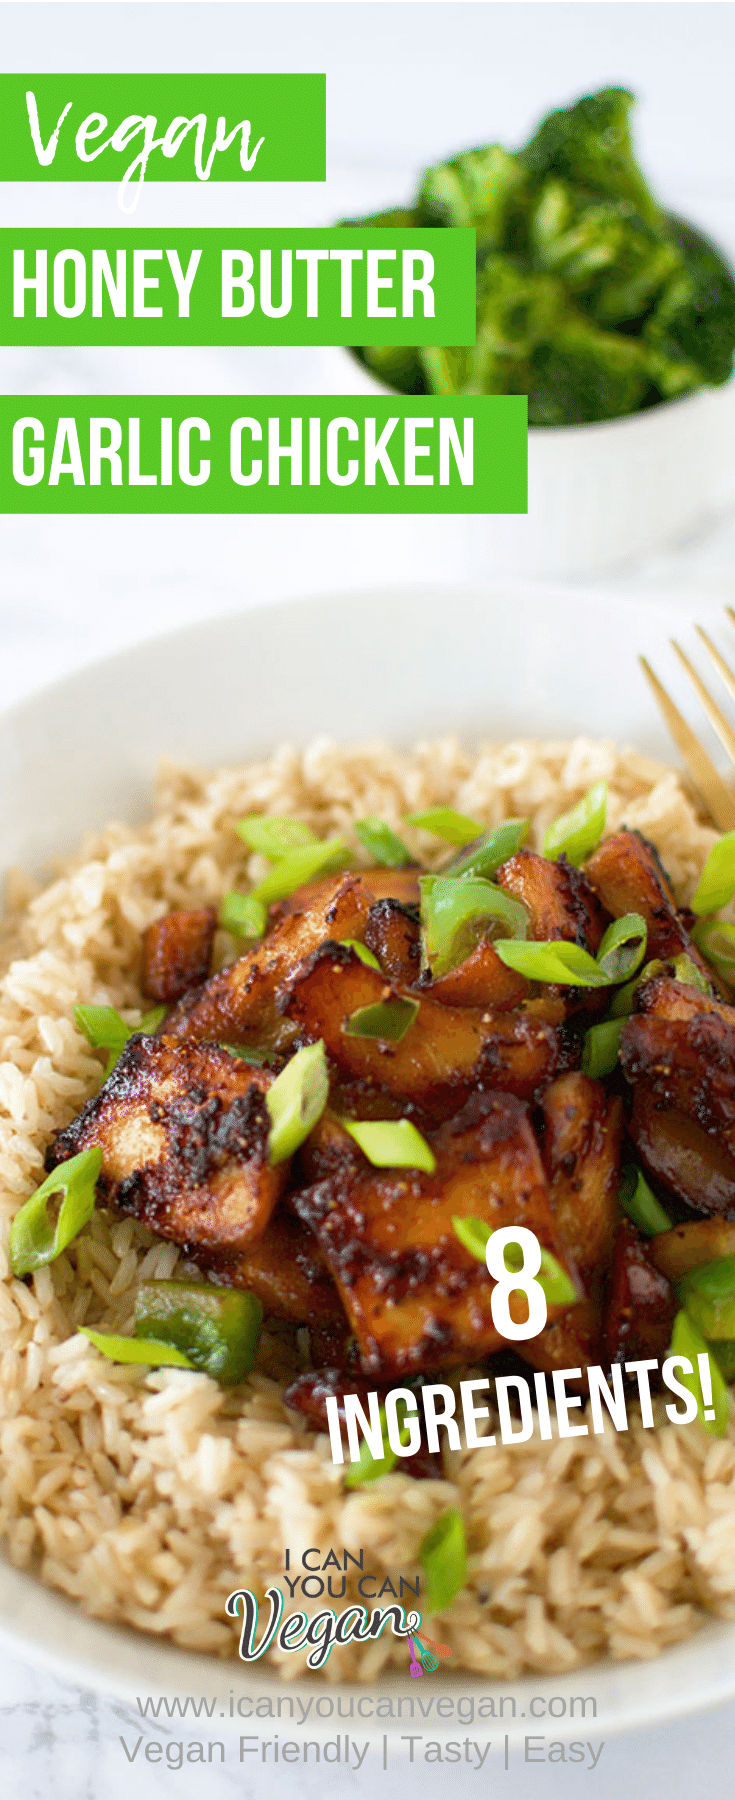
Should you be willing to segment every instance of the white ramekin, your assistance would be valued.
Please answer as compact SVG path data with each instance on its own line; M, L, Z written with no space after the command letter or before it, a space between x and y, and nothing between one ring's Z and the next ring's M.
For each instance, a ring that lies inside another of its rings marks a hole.
M465 527L458 534L458 574L491 579L498 575L541 578L576 579L602 575L672 547L690 537L735 498L735 378L721 388L707 388L622 419L574 427L528 429L528 514L456 519L452 525ZM392 391L366 371L348 351L334 351L342 360L342 392L383 394Z

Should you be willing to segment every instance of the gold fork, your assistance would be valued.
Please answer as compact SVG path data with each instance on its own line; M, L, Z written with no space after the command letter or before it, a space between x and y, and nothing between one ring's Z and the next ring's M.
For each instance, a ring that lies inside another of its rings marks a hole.
M668 729L678 748L693 783L717 827L723 832L735 830L735 792L728 786L698 738L663 686L645 658L641 656L639 660ZM731 762L735 765L735 731L692 663L679 644L672 638L671 644L698 696L711 723ZM703 628L697 625L695 629L730 696L735 700L735 674ZM735 626L735 610L729 606L724 608L731 623Z

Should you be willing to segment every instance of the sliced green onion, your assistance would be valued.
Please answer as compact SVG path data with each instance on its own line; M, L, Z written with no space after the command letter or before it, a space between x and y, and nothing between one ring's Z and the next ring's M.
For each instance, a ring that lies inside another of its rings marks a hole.
M418 1013L420 1002L392 996L389 1000L376 1003L357 1009L349 1018L342 1028L346 1035L389 1042L400 1042L413 1024Z
M609 1010L609 1018L626 1018L632 1013L635 994L639 985L664 971L666 966L660 959L654 959L645 965L641 971L629 982L618 990L611 1002Z
M524 939L528 936L529 920L525 907L502 889L487 881L464 877L442 875L422 877L420 881L422 950L424 964L436 979L458 966L466 959L482 936L488 934Z
M670 1351L672 1355L686 1357L692 1364L692 1374L677 1370L677 1380L695 1397L698 1415L706 1430L717 1437L725 1435L730 1419L730 1400L727 1386L715 1357L709 1355L709 1364L712 1389L712 1408L715 1418L705 1419L705 1407L697 1359L700 1354L708 1354L707 1343L685 1311L681 1310L676 1315L672 1331Z
M263 1316L262 1306L254 1293L225 1288L219 1289L206 1282L171 1280L142 1282L138 1290L135 1306L136 1339L164 1344L175 1349L188 1360L189 1365L215 1379L222 1385L234 1385L243 1381L254 1364Z
M611 981L616 983L630 980L641 966L645 953L647 938L647 925L645 919L637 913L629 913L613 921L604 934L597 955L598 964Z
M676 979L683 984L694 987L704 995L709 996L711 992L711 987L703 973L689 956L684 953L673 959L673 966Z
M411 1121L405 1119L398 1121L354 1121L343 1118L341 1122L345 1129L356 1142L370 1163L377 1167L414 1168L430 1173L435 1172L436 1160L427 1142Z
M341 946L352 950L364 965L380 972L380 962L373 952L363 943L355 939L347 938L340 941Z
M725 1340L720 1340L715 1344L707 1343L707 1348L710 1355L710 1366L714 1360L727 1384L735 1381L735 1341Z
M598 844L605 826L608 800L608 784L604 779L594 784L576 805L553 821L548 827L543 839L543 855L555 861L564 853L570 862L578 866L588 857Z
M466 850L443 868L442 874L449 876L474 876L480 878L490 879L501 865L519 850L526 841L530 832L530 819L509 819L483 832L469 845Z
M650 1188L643 1174L635 1165L629 1164L622 1170L619 1188L619 1202L622 1210L644 1235L651 1237L672 1229L672 1221Z
M624 1018L606 1020L589 1028L584 1036L580 1066L583 1073L594 1079L600 1079L612 1072L618 1061Z
M558 1306L569 1306L576 1303L579 1297L570 1277L552 1253L540 1245L541 1259L539 1272L536 1278L543 1290L549 1305ZM492 1229L481 1219L470 1217L463 1218L454 1216L452 1220L453 1229L465 1249L480 1262L485 1263L487 1243L492 1235ZM522 1246L507 1242L504 1252L504 1262L509 1273L519 1273L523 1266Z
M419 1550L419 1556L426 1579L426 1595L431 1613L439 1613L445 1610L464 1586L467 1578L467 1549L465 1527L461 1513L456 1509L448 1509L438 1519L422 1540Z
M610 979L599 966L595 958L578 945L562 940L546 942L502 940L495 944L496 953L507 966L535 981L582 987L606 987L611 985Z
M729 832L721 837L713 846L708 856L691 902L692 910L699 915L715 913L729 903L735 893L735 832Z
M317 842L315 835L309 826L300 820L262 815L255 815L239 821L236 828L239 836L251 850L259 853L272 862L276 862L291 851Z
M371 816L355 822L354 829L359 840L378 866L400 868L410 865L413 860L408 850L394 831L378 817Z
M398 1455L389 1444L385 1409L381 1406L379 1415L384 1452L381 1458L374 1458L365 1439L361 1443L359 1460L348 1469L344 1478L344 1487L353 1488L377 1479L393 1470L398 1460ZM405 1423L405 1402L404 1404L404 1423L399 1425L399 1436L402 1446L410 1444L410 1432Z
M116 1065L122 1052L130 1038L140 1032L153 1034L166 1016L167 1009L165 1005L154 1008L143 1014L137 1026L127 1024L117 1010L108 1006L77 1005L74 1010L75 1023L93 1047L108 1050L109 1054L105 1072L108 1076Z
M95 1207L96 1185L102 1165L103 1152L96 1147L81 1152L58 1166L24 1204L12 1221L9 1238L10 1261L13 1274L20 1278L54 1261L79 1233L91 1217ZM49 1214L49 1203L55 1196L62 1196L55 1222Z
M438 806L421 813L409 816L406 820L406 824L431 832L453 845L461 848L476 840L483 829L479 823L449 807Z
M266 1104L271 1121L269 1137L269 1162L274 1166L292 1155L309 1134L319 1119L326 1105L329 1091L329 1080L324 1043L321 1039L315 1044L304 1047L292 1057L266 1094Z
M687 1314L704 1336L711 1339L735 1339L735 1255L715 1259L688 1272L679 1283L679 1292Z
M121 1364L159 1366L172 1366L190 1369L194 1367L187 1357L172 1345L159 1341L128 1337L118 1334L107 1334L98 1332L90 1328L82 1327L80 1331L98 1351L110 1360Z
M319 874L347 866L352 858L345 838L335 838L294 849L283 855L268 874L252 891L250 898L260 901L267 905L287 897L303 885L316 878Z
M735 925L711 920L699 922L694 928L691 935L697 947L708 962L729 987L735 989Z
M255 941L263 937L267 919L267 907L263 902L236 890L231 890L224 897L221 903L218 916L218 924L233 936Z
M233 1056L254 1067L263 1067L268 1061L270 1052L247 1046L234 1045L227 1042L220 1042L219 1046Z

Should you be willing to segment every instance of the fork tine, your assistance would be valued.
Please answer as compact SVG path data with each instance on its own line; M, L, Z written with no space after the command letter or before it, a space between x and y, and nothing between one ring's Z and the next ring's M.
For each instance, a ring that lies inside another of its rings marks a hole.
M707 715L715 731L732 762L735 763L735 733L720 708L710 694L708 689L694 666L676 641L671 639L671 645L695 689Z
M735 829L735 798L726 785L715 766L685 719L671 699L645 658L641 656L639 661L663 716L665 723L681 754L693 782L710 814L721 832Z
M735 699L735 673L702 627L696 624L695 628L709 655L731 696ZM732 618L735 623L735 614L728 608Z

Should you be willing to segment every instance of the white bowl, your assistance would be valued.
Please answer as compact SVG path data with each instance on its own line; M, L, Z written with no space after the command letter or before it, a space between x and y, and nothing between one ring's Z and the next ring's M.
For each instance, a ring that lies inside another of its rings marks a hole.
M694 535L735 498L735 378L720 388L706 388L625 418L573 427L528 428L528 514L454 518L450 521L468 572L490 580L501 576L573 580L599 577L675 546ZM346 392L386 395L392 391L344 350L342 385Z
M193 627L120 654L59 683L0 718L0 862L41 869L52 856L76 846L85 831L116 817L144 816L156 763L164 754L214 763L245 758L289 737L300 744L324 731L348 742L385 733L396 741L453 730L467 737L608 735L668 758L669 749L634 661L639 648L660 655L670 629L682 626L682 613L656 598L647 603L643 632L635 599L545 588L393 592L275 605ZM334 1695L335 1690L302 1679L285 1687L269 1672L186 1653L146 1635L92 1621L71 1603L0 1560L0 1637L19 1654L49 1664L65 1679L122 1696L240 1691L259 1694ZM570 1676L532 1677L510 1684L518 1715L502 1725L513 1742L525 1734L530 1697L556 1698L554 1737L578 1736L581 1720L559 1714L573 1694L595 1697L595 1735L680 1715L735 1695L735 1627L712 1622L692 1639L650 1663L596 1664ZM435 1691L466 1695L508 1692L502 1683L443 1672ZM416 1693L408 1674L377 1683L395 1696ZM308 1736L334 1736L335 1723L312 1716ZM432 1718L432 1736L455 1736L457 1724ZM406 1725L385 1721L385 1729L400 1736ZM344 1697L374 1690L342 1688Z

